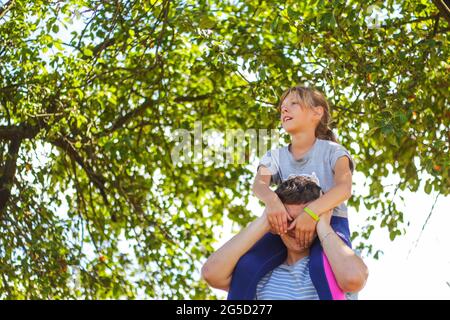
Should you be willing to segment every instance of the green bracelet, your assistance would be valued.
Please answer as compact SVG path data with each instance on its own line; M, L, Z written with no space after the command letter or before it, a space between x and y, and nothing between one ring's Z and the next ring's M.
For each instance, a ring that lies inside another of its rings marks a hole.
M310 209L306 207L303 210L311 216L315 221L319 221L320 219L318 215L316 214Z

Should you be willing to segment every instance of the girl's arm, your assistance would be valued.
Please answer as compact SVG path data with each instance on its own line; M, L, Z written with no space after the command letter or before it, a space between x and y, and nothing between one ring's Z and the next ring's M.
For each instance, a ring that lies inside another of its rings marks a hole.
M328 219L321 219L317 225L317 234L322 244L323 249L327 257L339 287L345 292L358 292L364 287L368 277L368 268L360 257L356 255L352 249L346 245L342 239L335 233L329 223Z
M350 165L349 160L345 155L336 161L334 177L334 186L327 192L322 196L314 201L311 202L308 206L311 210L319 215L339 205L350 198L352 193L352 174L349 165Z
M259 240L271 229L267 219L266 210L264 213L258 218L252 222L244 229L227 242L209 257L203 266L201 272L203 279L212 287L228 291L230 284L234 268L241 257Z
M271 227L276 233L280 234L286 232L288 227L288 220L292 220L286 210L283 204L275 192L270 189L269 184L270 186L271 173L269 169L264 166L260 166L254 181L252 188L254 195L264 203L266 207L268 221Z
M350 167L349 159L345 156L339 158L336 162L334 170L334 186L320 197L307 205L313 212L320 216L323 213L327 212L337 206L351 197L352 189L352 174ZM296 239L302 247L308 247L313 239L316 223L307 213L302 212L288 228L290 230L295 228Z

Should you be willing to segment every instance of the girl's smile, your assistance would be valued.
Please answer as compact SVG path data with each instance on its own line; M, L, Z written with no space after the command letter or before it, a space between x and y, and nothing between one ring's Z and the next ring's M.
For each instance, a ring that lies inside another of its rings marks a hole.
M292 120L293 118L289 116L286 115L282 117L282 122L286 122Z

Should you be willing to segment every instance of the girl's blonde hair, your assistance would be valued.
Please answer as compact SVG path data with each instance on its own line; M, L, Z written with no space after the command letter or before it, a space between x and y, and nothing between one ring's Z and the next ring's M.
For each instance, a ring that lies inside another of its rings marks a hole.
M283 102L287 96L291 93L296 93L300 100L301 107L306 106L312 108L319 106L323 106L324 113L319 123L316 128L315 132L315 136L320 139L334 141L332 142L337 142L336 137L330 127L329 127L332 121L330 116L329 107L328 103L324 94L316 89L299 85L286 89L282 95L278 105L278 109L281 113L281 107Z

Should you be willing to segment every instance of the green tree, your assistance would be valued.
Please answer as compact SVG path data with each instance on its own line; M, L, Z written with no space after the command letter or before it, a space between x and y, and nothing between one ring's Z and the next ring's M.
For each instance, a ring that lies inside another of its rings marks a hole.
M217 167L194 162L175 165L169 155L176 142L167 134L179 128L193 130L195 120L203 122L203 130L216 129L278 128L278 116L274 106L283 89L298 83L312 84L323 90L329 99L340 141L354 156L358 164L357 170L365 175L370 186L370 196L354 195L348 204L358 209L361 204L374 212L362 237L366 239L377 225L388 228L392 239L401 234L404 213L396 209L396 190L417 191L422 174L429 174L425 187L427 194L433 190L445 195L449 193L449 61L448 16L430 1L178 1L10 0L0 2L0 291L2 298L102 298L135 297L140 293L148 297L209 298L213 295L195 275L201 260L211 252L216 235L213 227L222 225L225 216L243 225L253 216L246 208L253 174L245 165L227 164ZM381 178L396 173L402 178L394 191L386 191ZM122 238L133 246L130 254L119 248Z

